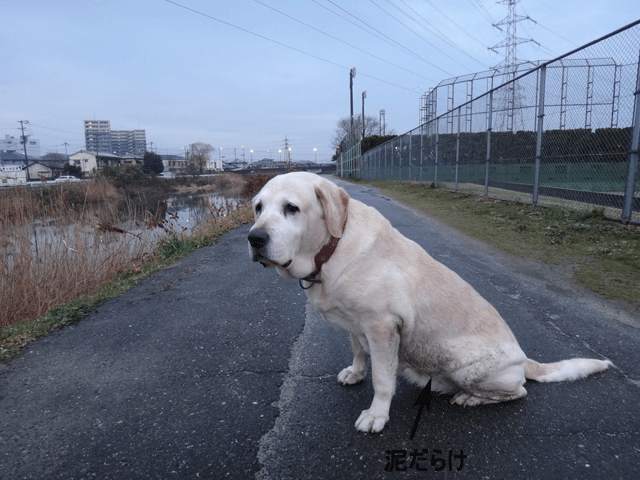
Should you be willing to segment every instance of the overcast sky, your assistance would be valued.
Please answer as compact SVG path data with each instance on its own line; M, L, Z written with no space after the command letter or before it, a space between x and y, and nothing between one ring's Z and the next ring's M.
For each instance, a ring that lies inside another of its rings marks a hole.
M362 92L366 90L365 112L378 117L380 109L385 109L387 128L401 134L419 125L419 97L445 78L487 70L502 61L505 52L497 54L486 48L498 44L506 34L491 26L507 16L508 7L492 0L276 0L81 0L0 0L0 135L20 136L18 120L29 120L28 133L41 142L41 154L51 151L70 154L84 147L83 119L110 120L113 130L143 129L157 153L181 154L184 146L197 141L207 142L229 159L241 156L244 145L246 160L268 157L277 158L287 136L294 160L311 160L328 161L334 152L330 145L338 119L349 116L349 69L356 67L354 86L354 111L362 111ZM537 24L527 20L517 23L517 37L536 40L540 47L531 42L517 46L520 60L549 60L639 19L638 0L521 0L516 7L518 15L531 17Z

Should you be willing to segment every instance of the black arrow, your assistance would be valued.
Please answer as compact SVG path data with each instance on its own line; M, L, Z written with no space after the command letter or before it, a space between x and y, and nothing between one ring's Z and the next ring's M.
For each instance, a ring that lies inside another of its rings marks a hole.
M410 437L410 440L413 440L424 408L426 405L427 410L430 411L431 393L431 385L432 381L431 378L414 403L414 407L419 405L419 408Z

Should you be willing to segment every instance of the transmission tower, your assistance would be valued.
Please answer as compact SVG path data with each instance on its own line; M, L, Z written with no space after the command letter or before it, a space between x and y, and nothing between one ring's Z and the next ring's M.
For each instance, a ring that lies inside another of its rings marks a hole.
M525 20L535 21L528 16L521 16L516 13L516 6L521 0L501 0L496 3L508 6L508 15L493 26L501 31L505 31L500 27L506 27L506 38L489 49L499 54L499 49L504 49L504 59L493 68L503 74L503 82L511 81L507 87L500 90L497 95L498 123L497 127L501 130L512 131L523 128L522 111L522 97L515 79L518 66L525 62L519 59L517 55L517 45L531 42L540 45L536 40L518 37L516 32L518 23ZM518 117L514 123L514 116Z

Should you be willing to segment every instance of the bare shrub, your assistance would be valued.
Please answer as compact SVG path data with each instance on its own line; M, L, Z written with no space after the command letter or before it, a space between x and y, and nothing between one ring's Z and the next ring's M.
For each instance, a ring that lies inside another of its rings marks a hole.
M245 198L250 199L254 197L270 179L274 177L273 175L261 173L259 174L254 174L247 177L242 191L242 194Z

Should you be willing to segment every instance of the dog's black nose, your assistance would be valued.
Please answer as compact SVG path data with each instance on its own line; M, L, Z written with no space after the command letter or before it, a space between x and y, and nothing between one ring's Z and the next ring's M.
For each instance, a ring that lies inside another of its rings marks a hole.
M262 247L267 244L270 238L268 233L263 229L260 228L253 230L249 233L248 238L249 243L252 247L257 249Z

